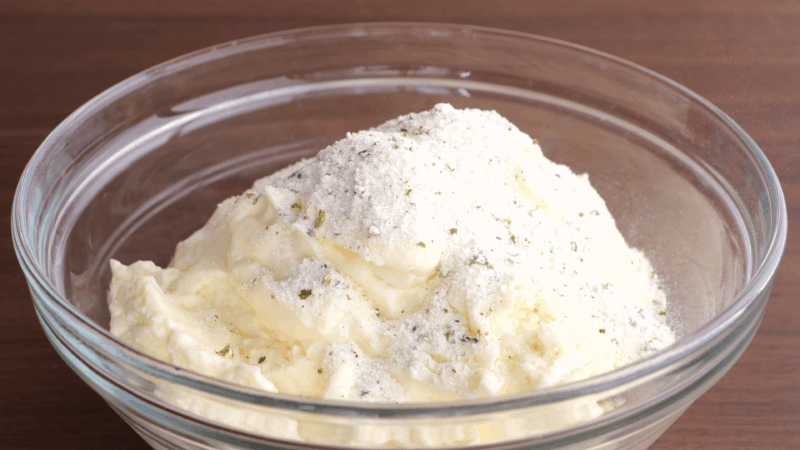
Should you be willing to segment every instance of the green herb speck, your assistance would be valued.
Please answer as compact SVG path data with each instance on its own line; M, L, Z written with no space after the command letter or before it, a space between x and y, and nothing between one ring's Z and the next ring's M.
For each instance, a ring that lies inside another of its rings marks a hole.
M659 315L666 316L666 311L661 311L660 310Z
M317 370L318 375L319 374L322 374L323 370L321 368Z
M314 225L317 229L318 228L324 223L325 219L325 214L324 210L320 210L317 218Z
M601 334L605 334L606 330L607 329L599 329L599 331Z
M219 351L215 352L219 355L222 356L224 356L229 352L230 348L230 344L227 344L224 348Z
M452 228L449 230L451 235L453 235L457 234L458 230L456 228Z
M258 364L260 364L264 362L266 358L267 357L263 356L258 360Z
M301 299L305 299L312 295L312 290L308 289L310 290L301 290L299 294L299 296Z
M302 203L303 202L299 201L295 203L291 206L291 208L295 208L299 210L302 210Z
M417 246L419 246L423 248L427 247L426 246L423 242L419 242L418 241Z

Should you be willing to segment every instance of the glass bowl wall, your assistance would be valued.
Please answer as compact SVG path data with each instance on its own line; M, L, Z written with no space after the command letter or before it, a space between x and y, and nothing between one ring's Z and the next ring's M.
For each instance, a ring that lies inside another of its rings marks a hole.
M677 84L626 61L571 44L529 35L474 27L421 24L363 24L296 30L227 43L178 58L128 79L93 99L64 121L42 144L21 178L13 209L13 235L43 328L63 358L149 442L159 448L245 448L258 445L291 448L484 445L491 448L645 448L736 361L757 329L786 237L785 205L775 174L754 142L721 111ZM629 245L642 249L663 279L670 303L669 320L681 339L676 345L636 364L596 378L516 397L438 405L361 405L264 394L188 373L124 346L108 334L107 293L110 257L127 264L142 259L168 265L176 244L204 224L219 202L248 188L254 180L316 152L349 132L368 128L407 112L426 110L441 101L464 107L496 110L540 142L547 157L586 174L607 203ZM604 415L560 421L552 417L570 416L587 401L602 406ZM185 404L205 404L207 415Z

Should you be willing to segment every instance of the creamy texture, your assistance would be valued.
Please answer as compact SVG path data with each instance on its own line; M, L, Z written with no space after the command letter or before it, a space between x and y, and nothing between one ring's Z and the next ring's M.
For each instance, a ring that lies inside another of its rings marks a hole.
M613 370L674 342L674 336L665 323L666 299L650 264L641 252L627 246L605 204L586 177L545 159L537 142L496 113L438 105L430 111L404 116L370 130L351 134L311 157L256 182L248 192L222 202L206 226L178 245L172 265L164 270L147 261L127 266L112 260L113 277L110 292L111 332L125 342L165 361L215 378L269 391L320 398L388 402L436 401L510 394L572 381Z

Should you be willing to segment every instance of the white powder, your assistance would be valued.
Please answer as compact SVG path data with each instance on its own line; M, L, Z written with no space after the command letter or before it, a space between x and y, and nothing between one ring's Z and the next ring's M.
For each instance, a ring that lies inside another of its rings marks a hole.
M654 271L642 253L627 246L604 203L585 176L545 159L537 143L495 112L456 109L442 103L429 111L400 117L371 130L350 134L320 153L256 182L252 190L222 203L207 225L178 246L172 269L140 262L127 267L112 261L111 332L127 342L170 362L219 378L272 391L316 397L392 402L442 400L511 394L589 377L623 366L675 341L665 321L666 300Z

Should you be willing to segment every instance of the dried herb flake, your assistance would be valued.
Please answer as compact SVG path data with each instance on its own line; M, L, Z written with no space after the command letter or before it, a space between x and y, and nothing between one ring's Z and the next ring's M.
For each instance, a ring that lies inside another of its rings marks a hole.
M224 348L219 351L215 352L219 355L222 356L224 356L229 352L230 348L230 344L227 344Z
M314 225L317 229L318 228L324 223L325 219L325 214L324 210L320 210L317 218Z

